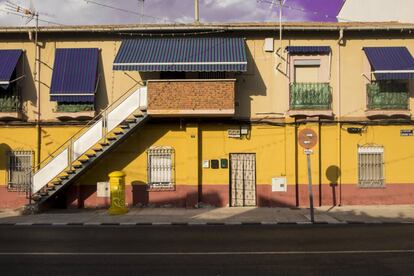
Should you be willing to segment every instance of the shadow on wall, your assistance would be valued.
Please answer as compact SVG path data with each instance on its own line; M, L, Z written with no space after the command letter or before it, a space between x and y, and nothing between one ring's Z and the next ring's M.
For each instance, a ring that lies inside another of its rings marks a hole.
M10 152L12 150L10 146L7 144L1 143L0 146L0 170L4 170L5 171L7 170L7 166L8 160L7 161L8 152Z
M239 74L235 74L235 78L237 79L237 89L235 97L236 105L236 116L243 118L248 118L256 114L251 114L252 110L251 111L252 100L253 102L252 96L267 96L267 88L265 83L259 70L255 60L251 52L247 46L246 51L248 66L248 71Z
M329 186L331 190L332 194L332 202L329 204L325 204L328 205L337 206L337 196L338 180L341 174L341 171L339 167L334 165L331 166L329 166L326 171L326 176L329 181Z
M97 96L95 102L95 109L97 113L99 113L107 107L109 103L109 99L108 98L109 96L108 91L106 85L106 81L105 74L103 66L102 54L100 50L98 64L98 73L99 81L98 85Z
M211 192L203 194L203 202L198 202L198 192L197 187L193 187L191 191L184 185L178 185L174 191L148 191L146 183L138 181L132 183L132 202L133 206L169 207L177 207L194 208L199 205L219 207L225 207L229 200L224 199L217 193Z
M73 202L78 201L77 206L81 207L85 205L85 201L93 197L97 189L96 183L102 181L109 181L108 174L114 171L121 171L140 155L145 153L146 149L152 145L172 129L159 128L155 129L148 129L145 128L145 133L141 130L137 130L129 137L119 145L108 153L88 170L79 180L72 184L73 187L76 184L81 184L85 185L80 192L79 188L73 195L69 195L66 201L68 205L73 205ZM140 180L132 180L131 183L141 183ZM178 124L176 129L179 129ZM129 185L130 183L125 183Z
M26 54L23 54L21 58L23 59L20 66L18 67L18 71L21 71L23 76L24 74L25 76L24 80L20 83L17 85L21 85L22 93L23 113L25 117L24 120L28 119L29 116L28 111L29 113L28 106L29 104L34 107L36 107L37 103L37 95L36 91L35 82L33 78L33 73L31 70L31 68Z

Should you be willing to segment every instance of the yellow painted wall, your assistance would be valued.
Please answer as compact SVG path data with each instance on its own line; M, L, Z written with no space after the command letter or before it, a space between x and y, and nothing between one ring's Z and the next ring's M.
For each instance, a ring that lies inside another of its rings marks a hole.
M34 153L33 158L33 167L35 164L36 157L38 153L37 140L37 129L33 126L0 126L0 186L7 185L7 151L16 151L20 150L25 151L31 151ZM50 126L46 127L41 127L41 145L40 160L46 160L52 154L65 142L80 129L80 127L68 126Z

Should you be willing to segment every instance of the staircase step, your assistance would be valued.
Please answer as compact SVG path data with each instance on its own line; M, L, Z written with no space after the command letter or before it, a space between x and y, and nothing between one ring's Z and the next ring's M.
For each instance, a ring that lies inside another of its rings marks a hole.
M56 186L59 185L63 184L62 183L62 181L56 180L54 181L51 182L51 183Z
M32 200L37 201L39 201L41 199L41 195L37 194L32 196Z
M134 123L136 123L136 119L126 119L125 122L129 124Z
M132 115L136 118L144 117L143 116L143 115L139 113L137 113Z
M124 124L120 126L122 129L129 129L130 127L128 123L128 125Z
M96 154L94 153L89 153L85 155L89 158L96 157Z
M79 169L83 167L83 165L81 164L76 164L72 166L76 169Z
M62 180L66 180L70 177L66 175L64 176L60 176L59 179Z
M85 164L89 162L89 159L79 159L79 162L83 164Z
M52 186L47 186L47 190L50 191L52 191L56 189L56 186L54 185L50 185Z
M103 149L102 147L98 147L91 149L96 152L100 152L104 150Z
M108 137L107 140L110 141L114 141L118 139L115 137Z
M122 131L115 131L114 134L117 135L121 135L125 133Z
M69 175L75 174L75 170L66 170L65 172Z

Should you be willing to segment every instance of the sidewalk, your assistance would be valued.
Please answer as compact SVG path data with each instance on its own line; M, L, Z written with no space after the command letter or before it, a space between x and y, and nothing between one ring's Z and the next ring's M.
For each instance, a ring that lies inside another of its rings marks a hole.
M291 208L258 208L252 207L244 208L221 208L180 209L176 208L131 208L126 215L110 216L105 209L59 210L53 210L46 213L31 215L20 215L19 211L5 210L0 211L0 224L31 225L35 224L74 225L86 225L119 224L123 225L148 224L163 225L175 224L179 225L184 224L198 225L209 224L306 224L310 223L309 209ZM336 224L355 223L414 223L414 205L404 205L394 206L357 206L335 207L321 207L315 209L315 222L320 223Z

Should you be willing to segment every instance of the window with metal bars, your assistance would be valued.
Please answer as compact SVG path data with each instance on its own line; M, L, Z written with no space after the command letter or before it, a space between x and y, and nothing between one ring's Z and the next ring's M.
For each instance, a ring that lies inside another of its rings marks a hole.
M33 151L9 151L8 154L8 191L24 192L28 192L30 190L31 182L31 177L32 161Z
M385 187L384 168L384 148L380 146L358 146L358 184L360 188L381 188Z
M154 147L147 150L148 160L148 190L170 190L174 189L174 152L173 148L169 147Z

